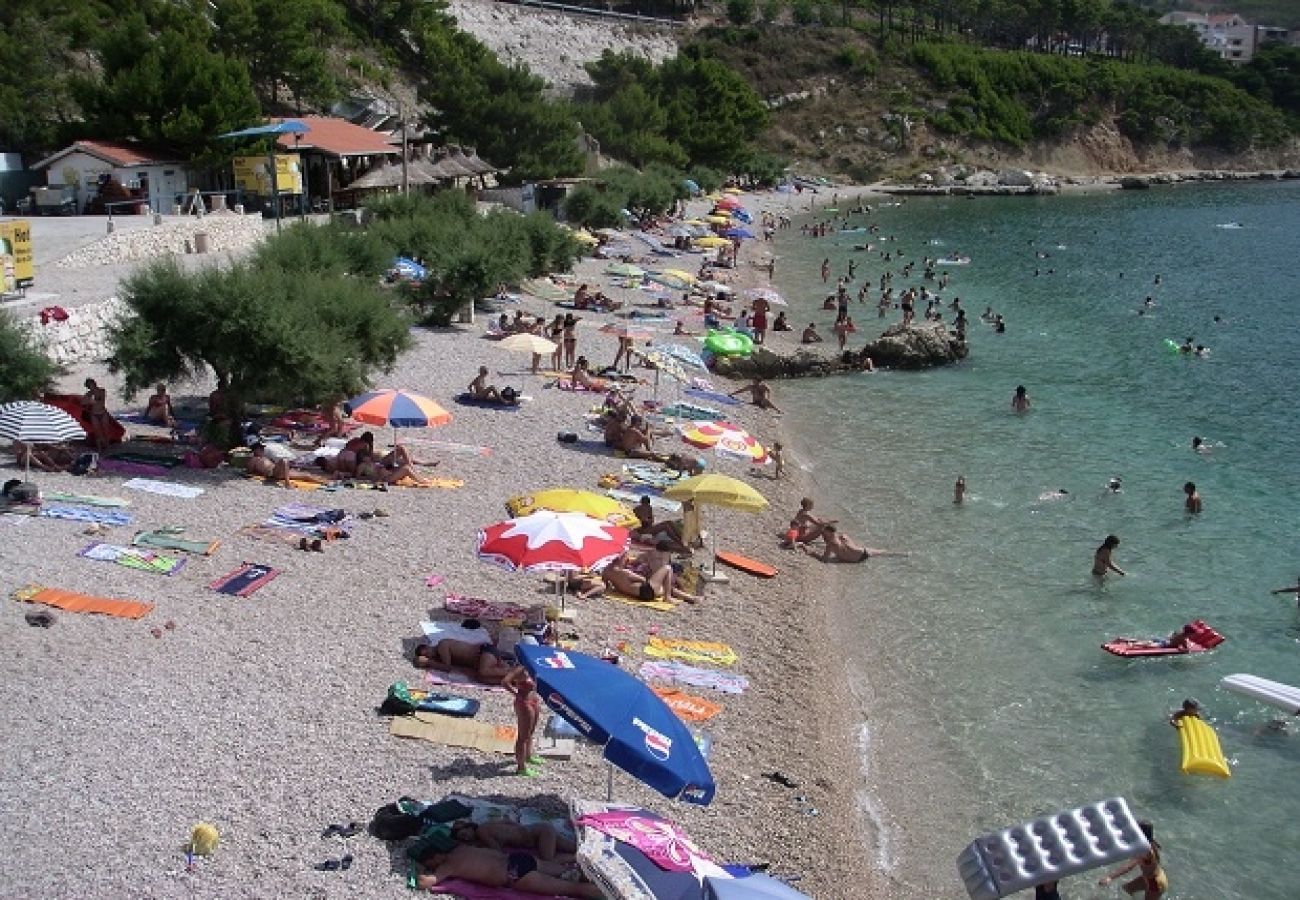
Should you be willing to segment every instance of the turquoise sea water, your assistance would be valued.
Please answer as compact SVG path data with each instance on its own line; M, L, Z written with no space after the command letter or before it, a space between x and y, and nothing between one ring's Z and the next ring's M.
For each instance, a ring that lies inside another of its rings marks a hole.
M879 862L911 888L943 897L964 897L953 860L974 835L1059 809L1120 794L1157 826L1175 899L1294 898L1300 795L1300 724L1288 734L1258 733L1273 710L1219 689L1220 677L1241 671L1300 685L1300 616L1293 597L1268 594L1300 574L1300 436L1295 359L1300 336L1300 184L1210 186L1058 198L919 199L852 218L898 238L875 247L922 255L969 254L942 297L960 296L970 319L971 358L940 370L781 383L776 394L796 435L794 452L815 480L820 511L837 516L868 546L910 550L907 559L879 559L837 572L847 587L835 600L852 677L863 718L864 804L879 821ZM852 256L875 289L884 264L877 253L853 253L861 233L809 240L793 229L778 237L778 285L791 301L791 321L830 327L818 266L825 255L840 275ZM1179 774L1179 740L1166 718L1185 696L1199 698L1235 769L1228 781ZM1111 635L1161 636L1200 616L1229 637L1216 653L1169 660L1121 660L1098 649ZM1092 552L1108 532L1122 538L1114 560L1129 573L1098 586L1089 575ZM1064 883L1067 898L1121 896L1117 888L1094 888L1096 874ZM1161 342L1191 336L1212 350L1201 360L1171 354ZM853 302L859 342L881 328L874 307ZM1184 516L1182 484L1194 480L1206 504L1199 518ZM1027 386L1034 409L1021 417L1008 408L1016 384ZM1007 333L999 336L978 320L986 305L1007 317ZM968 480L968 502L954 507L951 488L958 473ZM1124 492L1109 496L1103 486L1113 474L1123 477ZM1195 434L1214 446L1205 456L1189 449ZM1041 492L1067 488L1069 499L1039 501ZM1159 303L1146 317L1135 314L1148 293Z

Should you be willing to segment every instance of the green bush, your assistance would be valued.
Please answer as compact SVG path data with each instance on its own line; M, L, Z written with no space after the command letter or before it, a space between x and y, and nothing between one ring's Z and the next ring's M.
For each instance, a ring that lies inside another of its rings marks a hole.
M56 377L63 373L63 368L54 362L39 349L19 327L8 311L0 310L0 369L0 403L35 399L51 386Z
M756 0L726 0L726 13L728 21L735 25L740 26L748 25L753 21L756 11Z
M791 12L792 20L796 25L805 27L816 23L817 19L816 8L812 0L793 0L791 7Z

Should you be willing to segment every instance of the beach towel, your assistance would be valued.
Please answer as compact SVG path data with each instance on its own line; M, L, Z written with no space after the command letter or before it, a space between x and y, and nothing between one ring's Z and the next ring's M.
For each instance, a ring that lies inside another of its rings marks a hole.
M131 542L133 546L144 546L163 549L176 550L194 554L211 555L220 546L220 541L185 540L178 536L183 529L164 529L156 531L144 531L137 533Z
M277 577L281 572L269 566L250 563L245 563L231 572L208 585L210 589L227 595L247 597Z
M600 596L607 599L627 605L639 607L657 611L675 611L678 605L676 602L659 599L647 601L614 591L608 587Z
M100 456L98 467L101 472L112 472L118 474L134 475L138 476L149 475L157 476L170 474L170 470L165 466L113 459Z
M167 496L188 499L196 498L204 493L204 489L192 486L163 481L140 478L134 478L122 484L124 488L142 491Z
M639 673L644 680L656 679L676 682L697 687L703 687L725 693L739 694L744 692L749 686L748 678L735 674L699 668L673 661L646 661L640 666Z
M527 607L507 602L501 603L480 598L449 594L444 598L444 608L448 611L467 618L476 618L483 621L501 621L507 619L525 619L529 611Z
M687 834L670 821L632 809L613 809L598 813L590 813L580 817L575 824L591 828L638 849L662 870L676 872L694 872L696 860L713 861Z
M506 693L505 689L498 685L491 685L480 682L471 677L466 673L455 670L450 671L426 670L425 675L425 681L430 684L447 686L468 687L489 691Z
M390 734L397 737L414 738L454 746L512 755L517 737L517 728L513 725L495 725L470 719L449 717L431 713L418 712L410 716L395 716L390 723ZM571 739L553 739L538 735L534 745L536 754L547 759L571 759L576 743Z
M553 386L559 390L571 392L605 393L609 388L609 384L598 382L590 387L575 383L570 379L557 379Z
M170 556L142 548L123 546L99 542L93 542L78 552L78 556L97 561L112 562L128 568L165 575L175 574L185 563L184 558Z
M15 601L41 604L75 613L99 614L130 619L142 618L154 609L155 604L93 596L35 584L29 584L15 591L11 596Z
M630 483L655 487L663 489L682 479L680 473L676 475L670 473L653 464L623 464L622 469L622 476L624 483Z
M110 510L73 506L55 505L46 505L41 506L39 515L45 517L112 526L130 525L132 518L129 513Z
M93 495L85 495L61 492L52 492L44 494L45 501L64 502L87 506L110 508L118 508L128 506L130 501L122 498Z
M517 402L509 404L475 397L468 393L461 393L454 399L458 405L491 409L501 411L517 411L523 407Z
M432 888L431 892L436 895L451 896L468 900L557 900L557 895L544 895L516 890L508 887L493 887L453 878L441 882Z
M302 479L297 479L290 477L289 480L290 487L297 490L308 491L312 491L319 490L327 486L319 482ZM276 486L280 486L283 483L278 479L270 479L264 476L256 475L250 475L249 478Z
M681 719L686 722L704 722L723 711L722 705L701 697L684 693L675 688L665 687L652 687L653 692Z
M263 524L295 532L301 536L324 537L327 529L350 534L352 523L343 509L330 509L294 503L278 507Z
M408 488L429 488L458 489L464 485L463 479L447 478L425 478L424 483L420 483L408 477L395 482L393 486ZM361 481L343 481L344 487L361 490L378 490L381 489L371 482Z
M422 621L420 624L429 644L435 645L444 640L457 640L467 643L478 645L489 645L493 643L491 635L484 627L470 629L457 622L441 621Z
M650 637L642 652L649 657L681 660L723 666L731 665L738 660L738 655L726 643L659 637Z

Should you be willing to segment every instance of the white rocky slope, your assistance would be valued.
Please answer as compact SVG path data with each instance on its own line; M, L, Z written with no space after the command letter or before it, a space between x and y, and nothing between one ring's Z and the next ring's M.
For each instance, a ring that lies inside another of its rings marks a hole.
M597 16L570 15L490 0L448 0L448 13L455 17L461 29L475 36L506 63L522 63L548 83L556 94L572 94L576 88L592 84L582 64L597 60L605 50L637 53L657 63L676 55L679 28Z

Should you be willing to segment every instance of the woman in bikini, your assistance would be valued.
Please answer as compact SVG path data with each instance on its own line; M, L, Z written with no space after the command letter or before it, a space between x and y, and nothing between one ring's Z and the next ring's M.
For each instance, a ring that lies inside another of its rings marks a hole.
M501 686L513 695L513 704L517 725L517 737L515 745L516 774L528 776L536 775L536 770L528 768L530 762L540 763L540 758L534 758L534 734L541 715L541 700L536 691L537 683L523 666L515 666L501 681Z
M1139 820L1138 825L1150 843L1150 850L1145 854L1129 862L1100 879L1099 885L1105 886L1136 868L1140 869L1140 876L1122 885L1122 890L1131 895L1142 894L1144 900L1159 900L1168 889L1167 876L1162 867L1160 845L1154 838L1153 824L1147 820Z
M560 370L563 362L563 349L564 319L563 314L557 314L547 328L546 337L556 345L551 358L551 370Z
M564 316L561 336L563 350L564 368L572 369L575 364L576 356L576 323L581 320L570 313Z
M87 378L84 383L87 392L81 397L85 416L90 427L90 436L97 451L105 451L109 445L108 430L109 415L106 406L106 390L98 385L94 379Z

